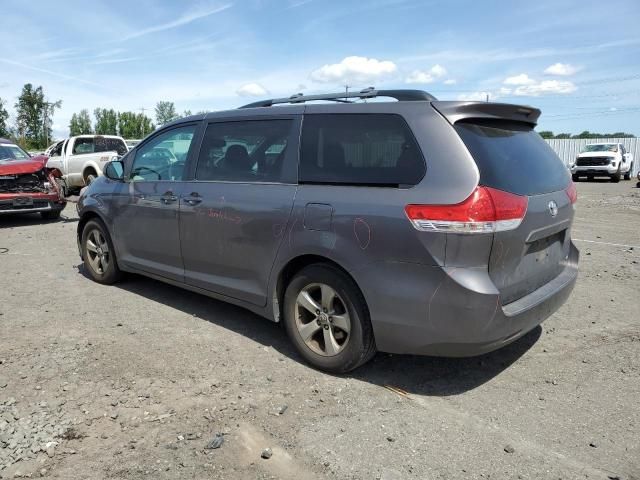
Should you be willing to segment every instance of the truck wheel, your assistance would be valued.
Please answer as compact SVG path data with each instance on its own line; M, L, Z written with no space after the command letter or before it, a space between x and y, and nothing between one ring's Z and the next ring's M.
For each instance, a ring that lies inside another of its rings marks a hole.
M93 173L88 173L85 178L85 185L88 186L98 177Z
M102 284L112 284L118 281L122 274L118 267L112 242L110 236L106 227L102 221L98 219L93 219L88 221L83 230L81 243L84 265L87 271L93 280Z
M624 174L624 180L629 180L631 179L631 175L633 170L633 166L634 166L633 162L632 162L629 169L627 173Z
M612 183L618 183L619 182L621 178L621 173L619 168L618 171L610 177Z
M579 175L577 174L572 174L572 179L574 182L578 182L579 180Z

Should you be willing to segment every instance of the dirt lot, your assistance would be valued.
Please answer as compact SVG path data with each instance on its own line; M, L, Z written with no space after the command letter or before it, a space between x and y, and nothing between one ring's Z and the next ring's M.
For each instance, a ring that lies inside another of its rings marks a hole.
M102 478L349 479L448 479L485 478L640 479L640 190L631 182L613 183L578 183L580 199L573 235L581 251L581 275L570 302L532 333L501 351L474 359L444 359L378 354L371 363L344 378L323 374L307 367L290 347L280 327L235 307L134 275L113 288L99 285L85 278L75 246L76 206L68 205L63 222L42 223L38 217L0 218L0 477ZM219 449L206 448L218 432L225 441ZM271 459L260 458L265 448L271 448ZM406 394L391 391L390 386L405 390Z

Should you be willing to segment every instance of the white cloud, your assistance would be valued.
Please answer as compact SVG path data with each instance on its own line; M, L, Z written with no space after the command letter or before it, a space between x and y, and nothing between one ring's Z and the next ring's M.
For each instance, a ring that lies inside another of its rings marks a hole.
M133 33L118 38L117 41L121 42L146 35L179 27L193 22L194 21L219 13L230 8L233 4L226 4L205 10L198 10L186 13L174 20L169 22L138 30Z
M574 92L577 88L571 81L546 80L538 83L527 85L521 85L514 90L513 94L519 96L537 96L547 94L568 94Z
M522 74L506 78L503 83L507 85L530 85L535 83L535 80L531 78L526 74L522 73Z
M427 71L415 70L405 79L405 83L413 84L417 83L424 84L432 83L438 79L446 75L447 73L446 69L440 65L436 64Z
M544 70L544 73L550 75L565 76L569 76L573 75L579 71L579 68L570 64L556 63L551 65Z
M456 79L448 79L444 81L445 86L446 85L454 85L458 82L457 81Z
M268 94L268 92L265 88L260 85L256 83L249 83L243 85L236 90L236 93L241 96L263 96Z
M358 83L364 83L376 80L390 75L396 72L397 68L393 62L389 61L381 61L376 59L357 56L350 56L345 58L339 63L325 65L315 70L311 73L310 78L314 81L322 83L347 83L351 82Z
M491 101L495 100L500 97L494 93L486 91L478 91L472 93L466 94L462 94L458 95L458 100L465 101L486 101L487 98Z

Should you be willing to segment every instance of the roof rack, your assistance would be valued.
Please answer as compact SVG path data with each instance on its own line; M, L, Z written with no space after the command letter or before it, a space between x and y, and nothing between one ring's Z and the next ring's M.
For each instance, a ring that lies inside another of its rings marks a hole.
M354 103L351 99L366 99L378 97L387 97L394 98L399 101L433 101L438 100L433 96L425 91L417 90L377 90L372 87L356 92L349 92L312 95L304 95L300 93L288 97L258 101L243 106L239 108L269 107L278 104L293 104L319 100L332 101L342 103Z

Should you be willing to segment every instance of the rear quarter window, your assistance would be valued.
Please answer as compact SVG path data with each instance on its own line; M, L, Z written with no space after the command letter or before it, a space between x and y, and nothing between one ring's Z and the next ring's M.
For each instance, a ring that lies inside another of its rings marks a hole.
M304 116L299 177L300 182L360 185L391 186L415 185L423 178L426 168L424 158L410 129L401 116L392 114L309 114Z
M127 153L128 149L124 141L118 138L95 137L95 152L107 152L114 151L121 156Z
M517 122L476 120L455 123L455 128L477 164L480 174L480 184L520 195L536 195L561 190L568 186L570 179L568 169L547 143L527 124Z

